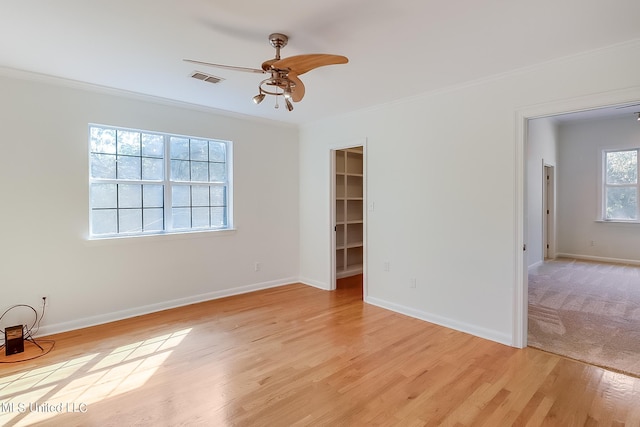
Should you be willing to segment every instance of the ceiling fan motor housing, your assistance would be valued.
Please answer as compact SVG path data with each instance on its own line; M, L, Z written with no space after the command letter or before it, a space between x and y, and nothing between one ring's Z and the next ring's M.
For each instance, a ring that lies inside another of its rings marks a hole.
M269 40L272 46L277 49L281 48L286 46L288 41L288 36L285 35L280 33L273 33L269 36Z

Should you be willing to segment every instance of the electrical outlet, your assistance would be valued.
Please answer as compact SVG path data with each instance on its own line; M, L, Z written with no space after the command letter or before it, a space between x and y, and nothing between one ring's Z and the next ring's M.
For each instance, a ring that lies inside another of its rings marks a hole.
M411 280L410 278L410 288L415 289L417 286L417 280L416 278L412 278Z
M254 265L254 271L257 272L261 270L261 263L259 262L255 262Z
M590 241L590 246L595 246L596 244L597 243L593 240Z

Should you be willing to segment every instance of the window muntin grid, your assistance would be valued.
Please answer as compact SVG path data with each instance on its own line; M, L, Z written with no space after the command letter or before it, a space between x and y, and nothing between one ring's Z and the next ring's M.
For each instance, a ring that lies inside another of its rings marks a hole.
M90 128L90 235L96 237L165 233L229 228L229 142L93 125Z

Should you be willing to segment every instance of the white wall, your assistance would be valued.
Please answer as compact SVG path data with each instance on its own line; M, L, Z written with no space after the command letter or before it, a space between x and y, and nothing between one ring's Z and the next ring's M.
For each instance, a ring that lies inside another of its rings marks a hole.
M0 79L0 179L2 239L0 262L0 311L19 302L40 308L42 296L48 296L50 304L41 330L45 333L70 329L168 307L244 291L296 281L298 274L298 132L294 127L222 115L202 110L85 89L72 85L30 80L31 76L6 72ZM234 149L234 194L235 232L146 237L104 241L88 241L88 122L195 136L232 140ZM262 263L261 271L254 272L254 262Z
M498 78L413 98L344 116L305 125L301 130L300 162L301 220L300 275L305 280L328 288L330 284L330 252L329 147L341 141L367 137L368 198L376 207L367 217L368 259L366 301L508 344L516 343L516 301L518 261L522 255L518 247L518 195L525 191L517 185L517 112L530 107L588 95L640 86L640 43L632 43L549 63ZM417 288L409 287L411 277L417 279ZM384 271L384 263L388 259L391 271Z
M527 222L528 226L526 239L527 245L527 262L529 266L542 262L544 258L543 217L543 205L544 165L556 166L557 162L556 157L557 134L556 127L552 118L541 118L528 121L527 154L527 187L526 191L527 207Z
M559 210L558 237L558 249L563 255L599 259L640 261L640 225L602 222L597 222L599 205L598 192L601 156L602 150L608 148L637 148L640 144L640 124L631 113L628 117L572 122L560 125L559 130L559 161L561 168L558 177L558 206Z

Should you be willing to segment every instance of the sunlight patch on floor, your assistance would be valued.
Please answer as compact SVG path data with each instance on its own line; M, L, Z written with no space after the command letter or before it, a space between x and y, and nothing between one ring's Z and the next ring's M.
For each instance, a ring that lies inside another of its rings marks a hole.
M54 417L60 413L90 411L90 405L101 401L139 388L149 380L191 330L187 328L182 330L118 347L108 354L96 353L0 378L0 425L24 426Z

